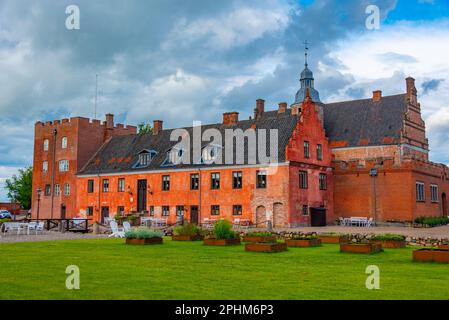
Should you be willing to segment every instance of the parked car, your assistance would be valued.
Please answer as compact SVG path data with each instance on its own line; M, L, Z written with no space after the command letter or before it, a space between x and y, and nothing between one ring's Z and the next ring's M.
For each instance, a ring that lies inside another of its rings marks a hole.
M0 210L0 219L12 219L12 215L9 211L5 210Z

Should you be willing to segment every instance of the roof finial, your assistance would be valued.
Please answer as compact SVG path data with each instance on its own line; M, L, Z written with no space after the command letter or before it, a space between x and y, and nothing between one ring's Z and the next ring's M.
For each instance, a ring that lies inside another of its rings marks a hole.
M309 44L310 44L307 40L304 42L305 48L305 66L307 69L308 65L308 56Z

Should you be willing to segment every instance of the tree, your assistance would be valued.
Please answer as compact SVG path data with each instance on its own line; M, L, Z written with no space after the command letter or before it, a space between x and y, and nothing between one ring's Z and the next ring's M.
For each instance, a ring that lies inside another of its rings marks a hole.
M11 179L6 179L6 190L8 191L7 195L9 199L13 202L19 202L23 208L27 210L31 208L32 188L32 167L23 169L19 169L18 175L13 175Z
M153 131L153 129L150 124L140 123L138 126L138 133L141 134L151 134Z

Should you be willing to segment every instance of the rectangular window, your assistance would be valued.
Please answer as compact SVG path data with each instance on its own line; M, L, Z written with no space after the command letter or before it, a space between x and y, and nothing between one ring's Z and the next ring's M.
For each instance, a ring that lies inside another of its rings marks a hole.
M69 196L70 194L70 184L66 183L65 185L64 183L64 194L65 196Z
M102 184L102 189L103 193L108 193L109 191L109 179L103 179Z
M125 179L123 178L119 178L118 181L118 192L124 192L125 190Z
M48 151L49 149L49 140L47 139L45 139L43 143L43 149L44 151Z
M183 216L184 214L184 206L176 206L176 215L179 216Z
M241 189L242 187L242 172L238 171L240 172L233 172L233 189Z
M233 208L233 215L236 216L241 216L242 214L242 205L234 205Z
M90 217L93 216L94 210L95 209L91 206L89 207L87 207L86 214L89 218Z
M323 157L322 152L322 146L321 144L317 144L317 160L321 161Z
M319 177L319 186L320 190L327 190L327 175L325 174L320 174Z
M44 161L42 167L42 169L44 173L48 172L48 161Z
M299 171L299 188L302 189L308 189L308 173L305 171Z
M55 184L54 187L54 194L55 196L59 196L60 194L61 189L60 191L60 186L59 184Z
M163 206L162 209L162 216L166 216L164 217L170 216L170 210L169 206Z
M48 184L44 186L46 187L45 188L44 195L46 196L50 196L51 194L51 186L52 185Z
M220 173L212 173L211 176L211 189L214 190L220 189Z
M420 182L416 182L416 201L419 202L425 202L425 194L424 183Z
M117 210L117 214L120 216L124 216L125 214L125 207L123 206L118 206Z
M430 187L431 197L431 201L434 203L438 203L439 201L438 190L438 186L436 185L431 185Z
M62 149L66 149L67 147L67 137L63 137L61 141L61 145Z
M211 215L214 216L219 216L220 214L220 206L218 205L212 205L211 208Z
M304 157L306 158L310 158L310 145L308 141L304 141Z
M304 216L308 216L309 214L309 207L307 205L303 205L302 208L302 213Z
M191 182L190 184L191 190L199 190L199 174L191 174L190 179L191 177Z
M169 191L170 189L170 176L163 176L162 179L162 190L165 191Z
M60 160L59 163L59 172L68 172L69 170L69 161L67 160Z
M150 206L149 215L152 217L154 217L155 211L154 206Z
M267 171L263 171L265 170L261 171L257 171L256 174L256 184L257 188L262 189L267 187Z
M93 193L94 191L94 180L88 180L87 192L89 193Z

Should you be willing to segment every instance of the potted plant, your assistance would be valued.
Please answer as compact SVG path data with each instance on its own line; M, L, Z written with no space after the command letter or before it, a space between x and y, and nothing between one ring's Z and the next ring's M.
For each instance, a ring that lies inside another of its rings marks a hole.
M248 233L243 236L243 242L256 243L264 243L276 241L276 237L273 236L272 233L268 232L251 232L253 233Z
M232 224L225 220L221 220L215 224L212 236L208 237L209 238L204 239L204 245L213 246L221 246L236 245L240 245L240 239L239 235L235 233L232 229Z
M286 239L286 243L288 247L314 247L321 246L321 241L319 237L315 235L295 235L290 239Z
M174 241L194 241L203 240L204 236L203 237L204 231L195 224L183 224L185 225L181 225L174 228L172 239Z
M371 238L370 241L374 243L381 244L383 248L405 248L406 246L406 237L402 235L392 234L385 234L381 235L377 235Z
M442 249L438 249L428 248L426 249L420 249L413 251L413 261L422 262L430 262L445 263L449 263L449 250Z
M287 244L284 242L278 242L274 239L273 241L261 243L246 243L245 246L245 251L254 252L275 253L282 252L287 250Z
M145 245L162 244L163 242L163 236L162 232L145 229L135 229L125 233L126 240L126 244L131 245Z
M136 226L140 225L140 218L134 214L131 214L127 216L127 219L131 225L132 226Z
M349 236L348 234L334 233L323 233L325 234L320 234L319 237L322 243L327 244L338 244L345 243L349 242Z
M366 254L370 254L377 253L382 251L382 245L377 243L348 243L344 244L340 244L340 252L357 253Z

